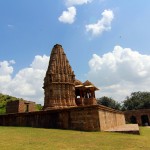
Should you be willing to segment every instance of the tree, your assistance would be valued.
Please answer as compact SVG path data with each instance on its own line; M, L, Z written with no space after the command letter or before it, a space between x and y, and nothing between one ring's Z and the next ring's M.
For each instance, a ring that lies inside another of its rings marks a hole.
M111 98L104 96L102 97L97 99L97 103L101 105L103 105L114 109L121 110L121 104L120 103L116 101Z
M130 110L145 109L150 109L150 92L142 92L138 91L140 92L134 92L130 94L132 95L128 96L127 96L126 100L123 101L123 110Z
M37 111L42 110L43 106L40 104L36 104L36 109Z
M5 114L6 112L6 106L7 102L11 101L18 100L18 98L7 95L1 94L0 92L0 114Z

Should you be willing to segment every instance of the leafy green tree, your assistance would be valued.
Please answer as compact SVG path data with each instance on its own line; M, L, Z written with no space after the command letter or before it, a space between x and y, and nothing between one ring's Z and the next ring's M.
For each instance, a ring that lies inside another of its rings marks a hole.
M36 104L36 110L42 110L43 106L40 104Z
M127 96L126 100L123 101L123 110L130 110L145 109L150 109L150 92L142 92L138 91L140 92L134 92L130 94L132 95L128 96Z
M12 101L18 100L18 98L11 96L2 94L1 92L0 94L0 114L5 114L6 112L6 106L7 102Z
M106 106L114 109L121 110L121 104L113 99L109 97L104 96L102 97L97 99L98 104Z

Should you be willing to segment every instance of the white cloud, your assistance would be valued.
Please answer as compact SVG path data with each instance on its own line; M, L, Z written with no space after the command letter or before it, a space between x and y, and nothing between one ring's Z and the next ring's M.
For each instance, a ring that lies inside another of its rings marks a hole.
M6 75L10 75L13 71L13 67L10 65L15 63L15 61L13 60L10 61L6 61L0 62L0 76Z
M93 24L89 24L85 26L87 32L91 32L93 36L94 35L95 36L100 35L105 31L107 31L111 29L111 23L114 17L113 11L111 10L104 10L102 14L102 18L101 19L96 22L98 23Z
M97 97L106 96L112 97L116 99L121 101L125 99L126 96L130 95L131 92L138 91L150 91L150 55L143 55L138 52L133 50L129 48L123 48L119 46L115 46L113 51L105 54L102 57L95 54L93 54L93 56L89 62L90 71L88 73L88 78L99 87L100 87L101 90L97 92Z
M58 19L60 22L71 24L75 21L76 12L76 8L74 7L71 7L67 8L67 11L63 11L61 15Z
M43 86L43 81L48 64L49 58L49 57L45 55L41 56L37 55L34 59L30 66L30 67L22 69L13 77L12 76L13 70L13 66L9 66L15 62L11 61L6 61L0 62L1 67L0 70L0 93L9 94L13 96L14 96L26 99L27 100L32 100L37 102L38 103L43 103L44 99L42 98L44 98L42 86Z
M89 3L90 3L94 0L66 0L66 6L72 6L77 5L81 5Z

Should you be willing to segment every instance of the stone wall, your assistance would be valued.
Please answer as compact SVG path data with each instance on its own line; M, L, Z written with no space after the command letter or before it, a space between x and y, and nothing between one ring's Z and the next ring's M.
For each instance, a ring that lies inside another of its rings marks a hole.
M71 111L70 115L71 123L71 127L72 125L71 129L79 130L92 131L98 131L100 130L99 119L98 112L98 108L94 106L95 107L80 107L79 109L72 111Z
M17 113L18 111L19 101L18 100L16 101L7 102L6 109L6 113Z
M6 113L16 113L27 112L25 111L29 112L32 112L36 110L35 102L28 101L22 100L19 100L15 101L11 101L7 103L6 108Z
M101 106L101 108L99 110L99 116L100 120L99 118L100 123L100 127L101 131L104 131L110 128L113 128L117 126L124 125L125 123L125 118L123 113L119 111L111 109L107 107Z
M146 125L150 125L150 109L141 109L139 110L129 110L124 112L125 118L127 123L138 123L138 125L142 126Z
M73 130L92 131L102 131L116 125L119 125L124 123L123 118L123 114L119 113L118 111L118 115L116 111L102 106L95 105L91 106L77 107L69 108L59 109L44 111L34 112L22 113L8 114L4 115L0 115L0 125L3 126L24 126L35 127L48 128L69 129ZM115 123L112 122L114 121Z

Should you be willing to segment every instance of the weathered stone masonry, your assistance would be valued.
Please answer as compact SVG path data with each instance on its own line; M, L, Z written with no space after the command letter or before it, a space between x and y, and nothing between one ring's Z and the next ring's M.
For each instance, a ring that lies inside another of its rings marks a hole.
M113 127L117 125L124 125L125 123L124 115L120 112L100 105L95 105L91 106L87 106L70 108L60 109L56 109L45 111L34 112L24 113L8 114L4 115L0 115L0 125L3 126L18 126L37 127L48 128L69 129L73 130L92 131L103 131L106 129Z
M15 100L17 101L13 101L7 102L6 109L6 111L7 115L9 113L18 113L27 112L31 112L36 111L36 106L35 102L28 101L22 100Z
M44 86L43 86L45 93L44 106L44 110L52 109L54 108L56 109L60 108L71 107L76 106L75 99L75 87L74 83L75 81L75 77L74 73L72 69L61 45L56 44L53 48L51 52L49 64L44 81Z
M141 126L149 125L150 127L150 109L140 109L138 110L129 110L124 112L125 116L126 122L131 123L135 123L136 125L136 123Z

